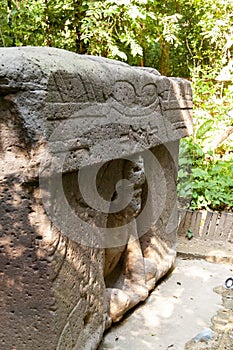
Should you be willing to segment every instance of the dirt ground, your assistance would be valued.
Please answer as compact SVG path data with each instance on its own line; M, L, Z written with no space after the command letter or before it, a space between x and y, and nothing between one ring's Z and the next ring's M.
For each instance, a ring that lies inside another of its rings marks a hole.
M148 299L124 318L124 320L107 331L99 350L111 349L116 350L202 350L210 349L213 350L233 350L233 290L227 290L221 286L228 277L233 276L233 266L229 264L211 263L204 260L194 259L194 260L178 257L176 263L174 270L157 286ZM201 340L197 342L193 339L200 333L207 329L211 332L211 338L207 341Z

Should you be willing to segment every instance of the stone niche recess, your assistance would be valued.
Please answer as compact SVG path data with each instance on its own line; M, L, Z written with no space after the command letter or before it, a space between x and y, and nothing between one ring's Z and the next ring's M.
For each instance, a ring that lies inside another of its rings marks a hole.
M176 253L177 210L176 203L176 186L179 140L192 132L192 96L189 82L178 78L167 78L150 68L131 67L126 64L98 57L84 56L52 48L23 47L0 49L1 62L0 67L0 193L1 197L0 218L0 276L1 280L0 327L0 348L4 350L88 350L97 349L105 330L114 322L119 321L125 312L146 298L157 282L173 265Z

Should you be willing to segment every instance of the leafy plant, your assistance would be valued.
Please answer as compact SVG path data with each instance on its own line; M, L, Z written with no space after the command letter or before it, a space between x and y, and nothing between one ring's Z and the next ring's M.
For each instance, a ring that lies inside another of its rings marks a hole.
M233 108L233 102L229 87L222 89L220 85L212 81L200 81L194 88L194 100L195 104L194 117L194 135L181 141L180 158L180 165L178 185L178 190L179 196L188 199L190 209L196 209L229 210L233 210L233 138L232 117L226 113Z
M193 232L191 228L189 228L186 234L186 237L189 239L187 240L191 240L194 236Z

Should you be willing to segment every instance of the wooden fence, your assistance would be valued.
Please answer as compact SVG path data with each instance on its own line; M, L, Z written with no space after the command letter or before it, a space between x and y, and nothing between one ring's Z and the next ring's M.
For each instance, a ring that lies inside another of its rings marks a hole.
M206 239L229 242L233 243L233 214L225 212L221 212L199 211L183 210L179 210L180 218L178 232L179 235L186 235L189 229L191 229L193 233L194 237Z

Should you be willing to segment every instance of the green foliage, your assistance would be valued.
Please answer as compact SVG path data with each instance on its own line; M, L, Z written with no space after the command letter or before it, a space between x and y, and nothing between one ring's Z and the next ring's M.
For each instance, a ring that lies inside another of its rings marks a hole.
M25 1L5 0L0 0L0 38L1 46L21 46L25 45L44 46L52 46L66 49L82 53L82 43L80 43L80 32L81 22L85 14L86 9L85 2L80 2L72 0L58 1L60 0L29 0Z
M194 236L193 232L191 228L189 228L186 234L186 237L189 239L187 240L191 240Z
M232 117L228 116L226 112L233 108L232 90L228 88L222 88L221 84L208 81L200 81L194 88L194 100L195 104L194 117L194 135L186 139L182 140L180 151L180 165L178 185L178 190L179 196L190 200L190 209L196 209L229 210L233 209L233 133L229 134L224 140L224 134L232 127Z
M0 0L0 38L1 46L42 45L58 47L81 53L86 53L119 59L137 65L151 66L157 68L162 74L187 77L201 77L205 72L217 74L223 66L227 65L232 54L233 34L232 17L233 9L232 0L207 0L203 3L199 0L169 0L165 2L160 2L156 0L88 0L84 1L70 0Z
M133 1L123 0L106 0L104 1L89 1L85 17L82 24L82 38L88 46L88 53L100 55L127 61L133 64L137 64L154 66L157 62L158 65L164 52L163 61L165 63L165 46L173 43L177 40L176 32L177 14L170 15L158 12L157 6L157 2L149 0L137 0ZM147 63L152 60L154 64ZM158 60L158 53L160 57Z

